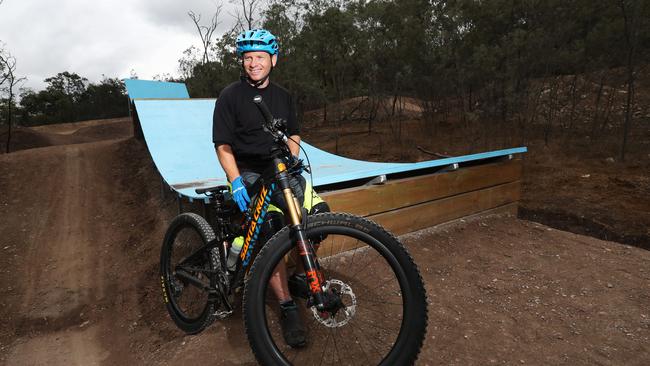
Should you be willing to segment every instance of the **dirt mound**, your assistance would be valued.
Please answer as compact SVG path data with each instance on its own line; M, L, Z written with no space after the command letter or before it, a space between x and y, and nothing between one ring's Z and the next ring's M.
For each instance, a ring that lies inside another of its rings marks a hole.
M80 140L85 140L84 142L98 141L102 140L122 138L133 136L133 127L130 119L123 119L107 123L98 123L94 125L82 127L70 135Z
M33 130L40 132L64 135L74 133L83 128L88 127L94 127L98 125L103 125L130 121L130 117L123 117L119 118L105 119L100 119L66 123L51 124L29 127Z
M520 212L522 217L564 230L650 249L650 175L650 156L644 157L642 151L632 151L636 156L624 162L602 152L610 150L602 144L589 156L585 156L584 152L594 148L589 145L585 146L578 144L570 145L555 142L546 146L539 144L531 145L525 161L524 170L522 204L523 208Z
M324 123L325 114L327 114L328 123L334 124L336 120L341 120L343 124L349 124L350 121L362 121L367 120L368 116L372 115L379 120L389 118L398 114L402 118L413 118L420 117L424 110L422 101L418 99L404 96L392 97L377 97L359 96L357 97L349 98L336 103L327 104L326 108L312 110L305 112L304 117L305 122L312 126L322 126Z
M72 123L27 127L18 127L13 130L12 134L10 150L15 151L51 146L76 144L130 137L132 134L132 126L130 118L117 118L119 119L95 120ZM3 152L5 151L6 137L6 133L0 144Z
M10 151L12 152L22 150L42 147L51 146L52 144L50 138L45 134L34 131L28 128L23 128L19 127L12 130L11 135ZM6 153L6 145L7 133L0 135L0 153Z

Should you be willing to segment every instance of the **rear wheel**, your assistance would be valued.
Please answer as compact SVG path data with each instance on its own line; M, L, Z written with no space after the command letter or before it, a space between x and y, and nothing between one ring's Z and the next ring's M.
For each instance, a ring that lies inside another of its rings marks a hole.
M414 363L423 343L427 321L426 295L421 277L413 260L400 242L380 226L366 219L346 214L325 213L310 217L306 229L307 238L317 241L326 236L318 251L318 259L324 279L324 291L337 305L333 311L320 313L306 301L295 298L301 310L301 316L308 333L307 344L301 348L291 348L285 344L280 326L278 302L268 284L275 266L288 258L292 248L288 227L279 232L262 248L251 269L244 296L244 317L247 335L253 351L259 363L265 365L306 365L311 364L362 365L406 365Z
M214 300L209 297L208 288L214 288L214 276L217 258L214 258L210 251L203 249L209 242L215 239L214 232L208 223L200 216L193 213L183 213L174 219L166 232L161 251L160 271L165 305L172 319L178 327L187 333L194 334L202 331L214 321L216 305Z

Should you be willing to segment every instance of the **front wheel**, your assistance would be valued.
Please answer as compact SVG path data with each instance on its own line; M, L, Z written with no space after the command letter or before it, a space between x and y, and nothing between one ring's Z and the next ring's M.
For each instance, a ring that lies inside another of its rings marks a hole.
M209 295L209 290L214 284L214 276L217 258L210 251L206 250L206 245L215 238L214 232L208 223L199 215L192 213L183 213L175 218L170 225L166 233L161 250L160 274L164 301L171 318L180 329L189 334L194 334L202 331L214 321L216 305L214 300Z
M270 277L277 265L289 258L293 245L288 227L281 230L266 243L255 260L244 292L244 318L247 335L254 354L261 365L310 365L314 364L359 365L408 365L414 363L423 343L427 322L426 295L422 279L415 264L406 249L396 238L374 222L352 215L336 213L325 213L309 217L306 232L308 238L313 242L325 237L318 251L318 261L322 270L324 291L341 301L336 312L320 312L303 300L298 301L302 319L308 333L307 345L300 348L291 348L285 344L280 327L279 305L268 285Z

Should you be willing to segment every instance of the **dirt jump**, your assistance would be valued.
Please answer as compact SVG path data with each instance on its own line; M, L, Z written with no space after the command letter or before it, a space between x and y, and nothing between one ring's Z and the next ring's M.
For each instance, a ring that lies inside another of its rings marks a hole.
M241 311L194 336L186 336L171 323L163 303L158 272L159 249L167 225L178 212L178 205L171 193L161 190L161 183L143 142L133 139L129 120L110 120L26 129L15 135L18 151L0 156L0 365L256 365L243 330ZM650 365L650 252L639 248L567 232L510 216L470 217L402 236L425 280L429 306L427 337L417 365Z

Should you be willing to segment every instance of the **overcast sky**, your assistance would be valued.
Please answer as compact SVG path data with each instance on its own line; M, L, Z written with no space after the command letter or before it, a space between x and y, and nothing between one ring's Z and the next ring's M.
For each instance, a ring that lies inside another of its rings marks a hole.
M182 52L193 44L200 46L200 39L194 24L187 14L191 10L202 15L201 23L207 25L216 8L216 0L4 0L0 5L0 40L17 61L16 75L29 78L24 86L39 90L45 87L44 79L65 71L74 72L94 82L100 81L103 75L110 77L127 78L133 69L140 79L150 79L157 75L167 73L178 76L178 60L183 57ZM234 6L227 0L223 0L224 6L220 16L221 24L215 33L222 33L234 25Z

